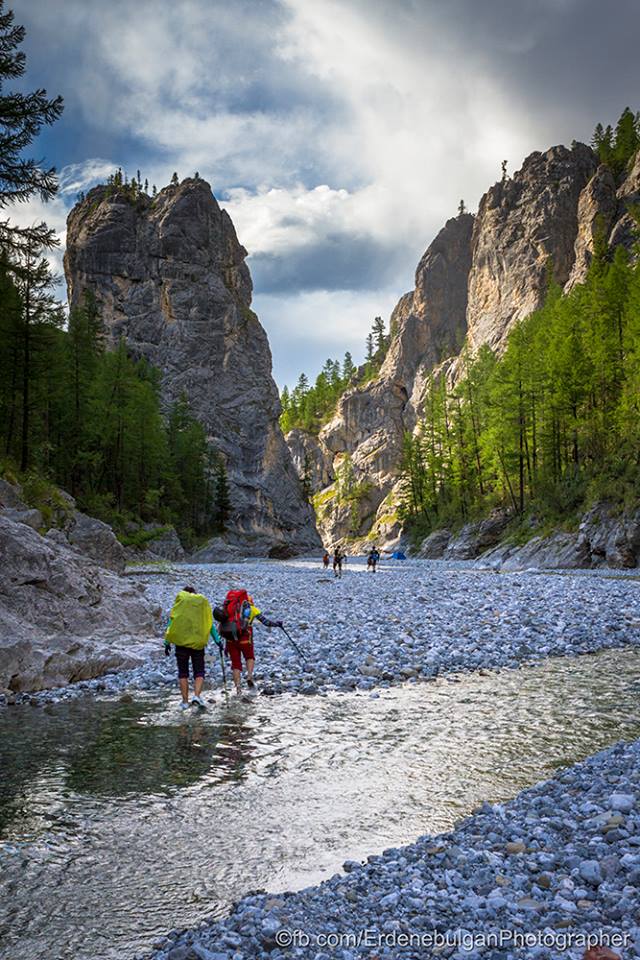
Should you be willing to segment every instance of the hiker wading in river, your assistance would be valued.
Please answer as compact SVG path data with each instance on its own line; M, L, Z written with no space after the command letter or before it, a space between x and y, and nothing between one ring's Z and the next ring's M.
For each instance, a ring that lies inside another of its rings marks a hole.
M277 627L283 629L283 621L271 621L254 605L253 600L244 589L228 591L223 606L214 608L214 615L220 624L219 630L226 643L226 651L231 660L233 679L237 694L241 695L242 657L245 661L247 674L247 684L251 692L255 691L255 682L253 678L255 659L253 640L253 624L256 619L269 628Z
M167 656L170 652L171 644L174 644L178 669L179 685L182 698L180 709L184 710L189 707L189 664L191 661L194 677L194 696L191 704L203 709L207 706L201 696L205 675L205 649L211 637L218 646L222 643L214 625L211 607L206 597L197 593L193 587L187 585L178 594L171 610L169 624L165 634L164 650Z

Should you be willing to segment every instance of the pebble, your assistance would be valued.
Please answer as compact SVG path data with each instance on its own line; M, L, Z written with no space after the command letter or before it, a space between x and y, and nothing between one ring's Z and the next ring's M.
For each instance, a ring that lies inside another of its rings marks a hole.
M448 834L422 837L407 847L389 849L362 864L347 860L345 871L316 886L286 895L281 919L283 928L304 931L310 942L279 952L274 940L256 940L256 932L265 931L274 939L280 922L268 912L273 897L258 895L245 898L226 920L210 923L198 931L198 941L212 950L218 949L230 930L242 939L234 957L280 960L289 957L299 960L357 960L372 957L371 949L350 944L347 949L322 950L315 938L329 932L341 934L367 929L390 935L407 930L415 932L465 930L477 934L499 929L565 935L570 929L600 937L628 936L630 944L640 945L640 885L635 874L640 868L640 852L629 836L619 836L611 846L608 837L618 829L601 834L592 820L612 812L611 778L615 776L619 794L636 798L640 785L640 741L615 745L527 790L507 804L485 804ZM440 957L493 960L503 956L520 960L555 957L582 958L585 951L566 950L560 939L556 949L508 945L499 953L472 947L469 951L453 946L419 952L397 947L382 947L376 954L383 960L410 959L430 953ZM160 949L153 954L154 960L169 960L170 954ZM630 956L634 950L621 950L619 955ZM518 854L507 852L517 846Z
M369 691L396 683L420 683L445 674L455 683L462 672L511 668L551 656L574 656L608 648L640 644L640 594L632 580L596 571L582 571L562 576L529 572L501 575L476 569L471 562L409 560L402 563L383 561L379 576L368 575L363 561L352 559L342 579L318 578L317 561L298 559L281 562L252 560L242 564L174 565L164 574L138 578L151 600L161 605L165 619L183 582L191 581L217 605L230 587L246 585L265 614L282 620L306 657L305 665L282 632L256 625L257 677L267 692L310 696L337 689ZM157 656L136 669L29 696L35 704L65 700L82 693L122 693L176 683L174 657L164 658L160 636ZM627 813L633 793L626 794L616 783L615 795L624 806L608 808ZM218 662L211 661L210 672L216 686L220 682ZM27 694L10 694L11 701L26 702ZM619 629L608 631L602 625L615 624Z

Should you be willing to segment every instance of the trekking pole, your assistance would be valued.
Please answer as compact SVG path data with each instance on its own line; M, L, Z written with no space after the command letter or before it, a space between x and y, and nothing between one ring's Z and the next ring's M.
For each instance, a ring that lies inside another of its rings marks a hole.
M293 639L285 628L282 625L280 628L285 634L292 645L303 661L306 663L306 658L301 649Z
M221 645L219 648L219 651L222 672L223 678L223 683L225 695L228 696L227 682L226 675L226 670L224 661L224 657Z

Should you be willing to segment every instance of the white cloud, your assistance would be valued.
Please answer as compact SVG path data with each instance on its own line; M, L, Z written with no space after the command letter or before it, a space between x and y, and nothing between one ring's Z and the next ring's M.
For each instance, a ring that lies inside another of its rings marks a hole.
M321 362L321 352L336 353L337 335L364 338L378 294L375 290L344 291L346 273L353 269L354 288L366 282L366 270L356 271L369 258L374 276L379 264L399 273L397 291L387 274L370 282L389 291L388 312L423 250L463 197L472 210L485 189L499 177L502 158L513 171L527 153L576 134L603 85L592 69L591 33L596 51L600 42L597 28L577 29L581 23L591 23L599 7L595 0L540 0L539 4L514 4L508 0L452 0L448 3L408 0L221 0L141 0L133 6L126 0L30 0L31 15L52 56L59 47L62 91L89 129L107 131L130 154L116 159L162 186L176 169L182 178L198 170L222 200L254 262L256 277L291 293L257 297L256 305L271 333L276 358L295 341ZM45 213L63 233L66 201L107 172L107 160L90 160L63 170L62 195ZM337 291L299 293L314 285ZM622 45L627 33L617 30Z
M65 197L74 199L76 194L106 180L106 178L116 170L117 164L111 161L95 158L90 158L83 162L66 165L59 173L59 193Z
M348 349L357 364L363 361L365 350L365 338L375 316L388 317L398 298L397 291L392 288L360 292L348 290L314 291L285 296L256 295L254 306L268 334L273 356L273 370L276 381L280 386L292 385L303 370L314 378L327 358L341 359Z

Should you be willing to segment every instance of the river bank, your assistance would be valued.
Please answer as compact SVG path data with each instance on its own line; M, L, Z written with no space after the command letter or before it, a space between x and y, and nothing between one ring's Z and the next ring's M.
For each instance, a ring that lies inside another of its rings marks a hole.
M315 561L301 559L284 562L252 561L240 564L178 565L159 570L143 569L128 576L161 611L165 623L174 598L183 585L190 582L214 604L223 601L227 589L245 586L268 615L283 620L306 657L302 661L283 633L256 625L257 675L264 694L325 694L330 691L385 689L398 683L428 681L438 676L519 666L552 656L575 656L602 650L640 644L640 583L622 572L564 572L560 575L531 572L501 574L466 563L422 560L383 563L378 573L369 574L363 561L349 560L342 579L336 579ZM175 682L175 659L163 657L160 637L154 654L148 645L146 662L133 670L112 673L60 689L13 696L15 702L51 703L86 693L148 690ZM220 665L214 658L209 665L208 693L221 687Z
M458 960L491 957L582 958L588 945L606 945L621 957L640 953L640 740L610 748L525 791L508 804L487 804L449 833L422 837L415 843L368 857L366 863L345 863L346 875L336 875L323 884L280 896L269 894L244 897L227 919L181 934L171 934L153 955L154 960L239 960L250 956L274 960L370 957L419 958L433 953Z

